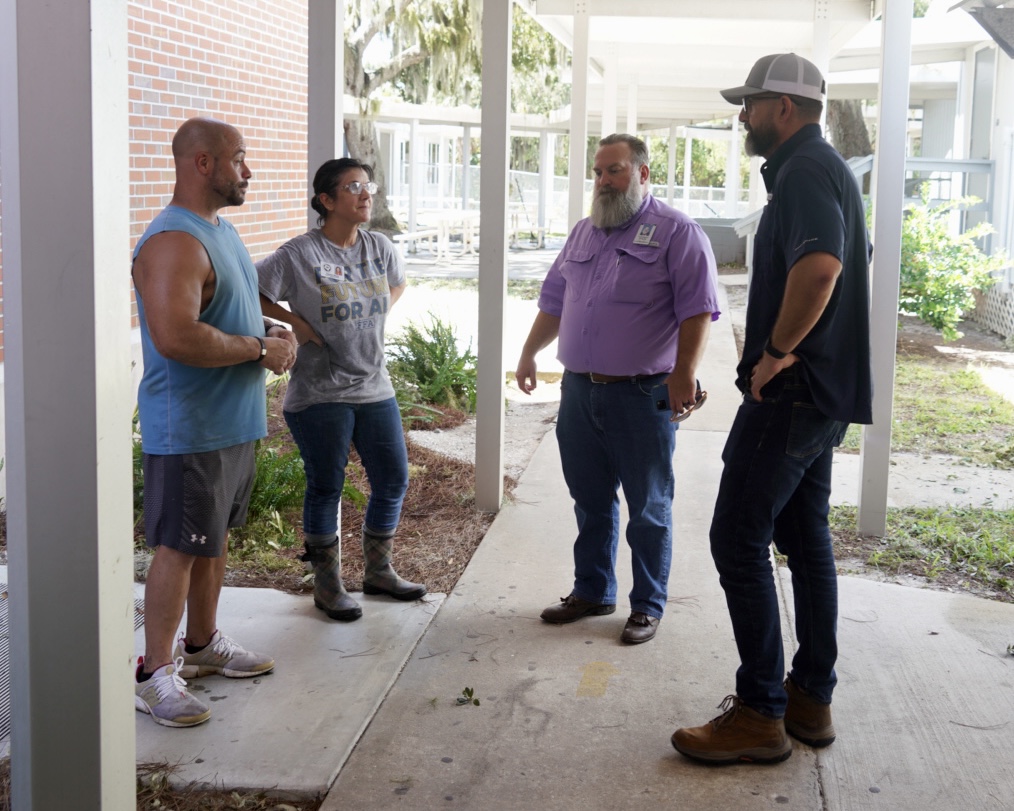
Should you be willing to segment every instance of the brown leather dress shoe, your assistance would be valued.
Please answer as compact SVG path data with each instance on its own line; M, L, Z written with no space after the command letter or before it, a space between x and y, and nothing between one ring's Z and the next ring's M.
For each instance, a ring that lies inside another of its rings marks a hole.
M611 614L615 612L615 604L600 604L584 600L573 595L561 599L560 604L548 607L541 613L541 619L549 623L562 624L573 622L586 616Z
M783 719L770 718L748 707L736 695L729 695L720 706L726 712L701 727L678 729L672 736L671 741L675 749L688 757L714 764L751 763L776 763L786 760L792 753L792 745L786 733Z
M643 643L652 639L655 635L660 620L641 612L632 612L626 623L621 636L621 641L631 644Z
M793 682L788 676L783 684L789 697L784 720L786 732L807 745L818 748L827 746L834 742L836 735L832 720L830 704L824 704L815 700Z

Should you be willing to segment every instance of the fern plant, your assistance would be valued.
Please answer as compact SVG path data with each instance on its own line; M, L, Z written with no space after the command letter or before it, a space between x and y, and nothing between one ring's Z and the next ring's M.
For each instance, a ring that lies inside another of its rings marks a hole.
M429 323L420 327L412 323L390 341L388 347L388 369L396 389L416 402L438 406L446 406L469 412L475 411L477 374L476 369L477 358L471 350L471 343L462 353L459 349L454 328L429 312Z

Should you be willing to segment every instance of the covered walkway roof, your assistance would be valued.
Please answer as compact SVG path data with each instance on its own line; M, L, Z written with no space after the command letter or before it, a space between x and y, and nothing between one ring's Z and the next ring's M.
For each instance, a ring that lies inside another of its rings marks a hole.
M829 61L878 13L881 3L868 0L707 0L641 0L633 3L604 0L521 0L521 4L541 25L574 52L576 11L583 9L588 17L589 84L588 123L595 132L614 89L621 107L635 100L640 130L696 123L729 116L731 107L719 96L719 89L740 85L752 62L766 53L792 51L812 60L826 75Z

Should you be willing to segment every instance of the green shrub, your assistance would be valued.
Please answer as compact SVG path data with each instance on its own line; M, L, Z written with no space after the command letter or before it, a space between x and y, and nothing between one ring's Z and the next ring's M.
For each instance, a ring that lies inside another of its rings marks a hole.
M418 423L427 424L435 422L445 413L432 406L422 402L418 388L399 377L392 375L391 379L399 409L400 416L403 426L406 430L415 427Z
M945 340L955 340L963 335L955 328L964 314L974 306L974 291L988 289L993 283L992 274L1006 264L1007 256L1002 251L991 257L981 251L975 241L993 231L989 223L981 223L956 236L951 231L949 220L952 214L977 202L977 198L969 197L944 202L934 206L929 206L928 183L920 188L921 204L907 210L902 227L900 290L899 306L902 312L916 315L922 321L940 331Z
M246 527L235 532L237 538L256 538L261 536L275 538L284 546L290 546L296 539L295 526L285 526L282 516L295 510L301 506L305 489L305 477L301 457L297 449L278 439L267 439L256 442L255 455L256 472L248 510ZM143 456L138 412L135 406L132 423L133 433L133 499L135 527L142 522L144 501ZM367 497L346 477L342 495L343 500L359 508L365 507ZM348 468L352 468L355 463L349 462Z
M256 451L256 473L248 511L248 523L271 518L273 513L280 512L301 505L305 488L305 477L300 453L295 449L287 450L277 445L263 440L257 442Z
M429 324L421 328L411 323L388 343L388 368L396 389L408 400L436 406L447 406L469 412L475 411L477 373L476 366L477 359L470 346L463 353L459 351L453 326L444 323L430 312Z

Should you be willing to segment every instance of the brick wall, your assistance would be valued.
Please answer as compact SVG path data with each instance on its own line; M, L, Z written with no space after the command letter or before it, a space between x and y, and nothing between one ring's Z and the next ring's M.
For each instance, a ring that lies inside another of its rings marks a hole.
M131 223L129 246L124 246L124 278L128 280L130 251L149 222L171 197L174 175L170 143L173 133L184 120L197 115L219 118L239 128L245 137L252 178L244 207L223 209L224 216L236 225L254 259L259 258L306 228L306 146L307 0L130 0L128 30ZM0 298L2 294L2 257L0 253Z

